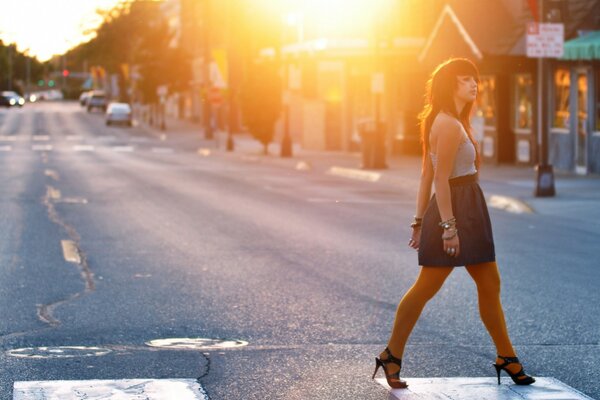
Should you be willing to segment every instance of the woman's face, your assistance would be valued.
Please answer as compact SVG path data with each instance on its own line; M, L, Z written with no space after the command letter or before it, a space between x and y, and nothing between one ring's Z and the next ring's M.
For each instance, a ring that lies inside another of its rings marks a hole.
M477 96L477 82L476 78L470 75L458 75L457 78L457 87L455 92L455 96L460 100L466 103L471 102L475 100Z

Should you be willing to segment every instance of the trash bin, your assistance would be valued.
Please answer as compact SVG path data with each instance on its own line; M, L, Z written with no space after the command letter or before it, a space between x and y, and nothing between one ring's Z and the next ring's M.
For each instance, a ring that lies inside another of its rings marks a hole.
M377 123L373 120L365 120L358 123L357 126L361 139L362 164L360 168L367 169L387 169L386 158L386 148L385 144L386 130L386 125L382 122Z

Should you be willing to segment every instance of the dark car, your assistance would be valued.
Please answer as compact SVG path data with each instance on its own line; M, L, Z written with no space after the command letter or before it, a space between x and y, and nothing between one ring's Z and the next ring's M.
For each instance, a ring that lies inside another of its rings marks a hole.
M10 106L15 106L22 107L25 103L25 99L17 93L13 91L5 91L1 92L2 97L3 97L7 98L10 104Z
M9 98L6 97L2 95L0 95L0 107L4 107L8 108L11 107L10 101Z

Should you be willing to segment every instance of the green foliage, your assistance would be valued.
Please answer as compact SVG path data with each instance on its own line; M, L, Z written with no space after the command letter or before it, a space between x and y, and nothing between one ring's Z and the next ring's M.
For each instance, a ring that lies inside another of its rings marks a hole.
M156 90L158 86L167 85L173 90L178 90L189 82L191 75L191 58L180 48L172 47L173 35L161 8L162 2L138 0L121 2L111 10L99 12L103 18L103 22L96 31L96 36L88 42L80 45L71 51L68 58L78 64L97 65L103 66L108 73L122 73L122 64L128 65L132 71L135 67L141 76L137 87L142 94L144 103L157 102Z
M5 90L11 87L15 90L23 94L26 90L27 74L28 63L29 64L30 74L30 79L33 88L36 81L43 76L43 64L38 61L35 57L31 57L19 51L14 43L7 45L0 39L0 90Z
M273 140L275 124L281 113L282 106L281 101L282 82L278 70L278 64L273 61L263 61L265 62L255 63L249 66L247 75L242 88L242 110L244 122L254 137L262 143L266 154L268 150L268 145Z

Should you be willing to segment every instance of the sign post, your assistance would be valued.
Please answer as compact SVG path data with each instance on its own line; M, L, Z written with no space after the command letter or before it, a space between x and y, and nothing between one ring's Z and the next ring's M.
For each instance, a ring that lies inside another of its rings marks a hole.
M536 185L534 193L535 197L550 197L555 195L555 190L553 168L548 162L548 107L548 93L547 66L543 58L557 58L562 57L564 49L564 25L560 23L531 22L527 26L526 46L527 50L527 57L538 59L537 63L538 87L537 93L538 119L537 123L538 129L538 140L539 156L536 168ZM543 16L542 7L540 7L540 15Z

